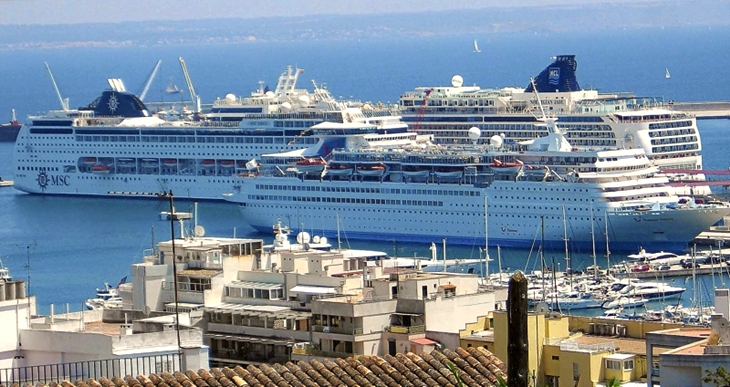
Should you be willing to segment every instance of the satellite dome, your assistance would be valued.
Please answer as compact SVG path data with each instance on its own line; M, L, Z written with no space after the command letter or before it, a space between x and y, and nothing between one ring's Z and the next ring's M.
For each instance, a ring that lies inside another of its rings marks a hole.
M311 238L310 239L310 234L306 232L302 232L298 233L296 238L297 242L298 243L302 244L306 244L310 242Z
M302 95L298 97L298 99L299 103L304 104L309 104L310 100L309 96L305 95Z
M365 103L362 107L361 109L364 111L369 111L373 110L373 108L371 104L367 103Z
M327 244L328 242L327 238L323 236L321 237L320 238L320 243L323 244Z
M267 91L265 94L265 96L269 97L273 97L275 95L274 92L270 91Z
M462 76L458 75L454 75L451 80L452 86L458 88L462 86L463 84L463 80Z
M501 147L503 143L503 138L497 135L495 135L490 138L490 145L494 147Z
M312 242L316 244L319 243L320 243L320 237L316 235L312 238Z
M228 94L226 94L225 99L227 102L235 102L236 98L236 96L234 94L230 93Z
M481 136L481 130L477 127L470 127L472 128L468 129L468 136L470 140L475 141Z
M281 104L281 109L283 113L289 113L291 110L292 106L289 102L285 102Z

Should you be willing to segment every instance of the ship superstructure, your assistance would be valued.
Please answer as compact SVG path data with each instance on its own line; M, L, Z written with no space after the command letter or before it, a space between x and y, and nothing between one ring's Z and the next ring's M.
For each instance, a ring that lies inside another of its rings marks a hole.
M588 150L644 148L648 158L661 168L672 169L702 169L701 143L695 117L673 109L671 103L664 103L660 98L636 96L630 93L600 93L596 90L581 88L576 77L577 62L574 55L560 55L535 78L535 82L524 88L510 87L491 89L465 85L462 76L454 75L450 86L418 87L401 95L399 103L404 121L411 123L418 128L419 133L434 135L437 142L445 144L469 144L467 132L470 127L478 127L487 139L494 135L504 135L506 140L518 142L548 135L546 128L539 122L542 112L534 91L539 92L539 97L546 113L559 117L558 124L566 133L566 137L575 148Z

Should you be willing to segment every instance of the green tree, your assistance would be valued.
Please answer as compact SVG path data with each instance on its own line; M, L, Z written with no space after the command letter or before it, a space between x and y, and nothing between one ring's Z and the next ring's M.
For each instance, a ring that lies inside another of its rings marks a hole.
M702 381L708 383L715 383L716 386L721 387L730 387L730 374L723 366L719 366L715 371L706 370L706 376L702 377Z

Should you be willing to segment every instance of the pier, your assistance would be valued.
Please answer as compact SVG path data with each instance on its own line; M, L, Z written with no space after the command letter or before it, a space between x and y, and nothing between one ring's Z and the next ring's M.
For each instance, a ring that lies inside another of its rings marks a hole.
M681 111L694 115L698 119L730 119L730 101L717 101L695 102L670 102L669 103L674 110Z

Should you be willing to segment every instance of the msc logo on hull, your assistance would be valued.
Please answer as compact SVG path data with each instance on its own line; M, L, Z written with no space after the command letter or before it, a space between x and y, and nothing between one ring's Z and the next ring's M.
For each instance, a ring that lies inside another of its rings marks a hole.
M70 176L66 175L54 175L50 174L43 168L38 174L36 180L38 185L40 189L44 192L48 186L69 186L70 184L69 180Z

